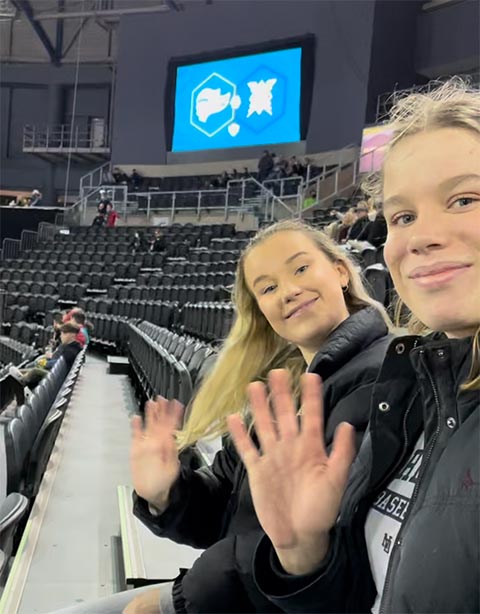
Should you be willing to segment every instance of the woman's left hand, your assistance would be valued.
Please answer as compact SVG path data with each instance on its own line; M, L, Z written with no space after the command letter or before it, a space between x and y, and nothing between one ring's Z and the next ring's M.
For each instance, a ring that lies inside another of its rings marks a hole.
M123 612L122 614L161 614L160 605L160 589L156 588L141 594L130 602Z

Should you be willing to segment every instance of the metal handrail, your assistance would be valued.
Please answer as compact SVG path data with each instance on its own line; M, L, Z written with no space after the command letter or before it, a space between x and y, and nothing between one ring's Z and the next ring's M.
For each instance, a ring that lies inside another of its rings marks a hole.
M63 125L40 127L36 125L25 124L23 132L23 150L46 149L84 149L95 150L108 148L108 134L106 124L100 137L91 130L82 129L78 126Z
M26 230L21 231L20 246L21 251L33 249L38 242L38 233L34 231Z
M15 239L5 238L2 243L2 259L5 260L11 259L15 259L19 257L20 249L20 240Z

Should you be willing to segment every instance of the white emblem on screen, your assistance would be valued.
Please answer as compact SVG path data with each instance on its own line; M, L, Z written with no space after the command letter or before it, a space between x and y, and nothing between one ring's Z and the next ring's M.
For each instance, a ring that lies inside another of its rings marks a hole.
M196 114L199 120L204 124L210 116L221 112L229 105L231 96L228 92L224 94L221 93L221 89L203 88L198 94L196 100Z
M254 113L260 115L264 112L272 116L272 99L273 97L272 90L277 81L276 77L271 79L247 82L251 93L249 100L249 107L247 115L247 119Z

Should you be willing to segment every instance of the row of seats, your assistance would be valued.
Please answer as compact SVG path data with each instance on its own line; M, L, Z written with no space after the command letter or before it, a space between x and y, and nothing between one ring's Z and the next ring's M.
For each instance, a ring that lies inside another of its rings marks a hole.
M211 300L227 300L231 297L228 288L233 282L234 278L232 274L224 274L220 273L211 276L207 274L206 278L200 275L195 280L187 279L188 276L174 278L179 284L172 285L164 276L162 279L162 286L149 285L145 286L138 285L112 286L108 289L107 296L110 299L155 300L178 300L182 302L179 287L187 287L187 293L186 300L195 300L195 294L191 287L214 287L217 298ZM168 294L167 288L173 288Z
M205 224L201 225L190 223L181 224L179 223L175 223L161 228L162 232L165 236L180 236L184 234L193 233L198 235L211 234L216 237L228 237L240 234L243 237L250 236L250 233L242 231L236 233L234 224L229 223L217 224ZM89 227L81 226L70 227L70 234L62 235L65 237L71 236L84 237L89 237L93 236L100 237L106 237L110 236L121 237L132 237L136 232L140 232L153 234L154 228L151 226L116 226L111 228L107 227L99 227L91 226Z
M53 334L53 330L36 323L19 322L11 324L9 333L10 339L17 340L27 345L38 348L43 348L47 345Z
M207 345L191 337L179 335L164 328L159 327L149 322L143 322L136 325L130 323L128 331L128 353L130 361L143 391L144 398L153 398L158 395L171 399L178 399L185 407L192 398L193 390L213 365L216 355L213 349Z
M2 336L0 339L0 365L4 366L10 364L17 365L23 361L31 358L33 351L30 346L15 339Z
M84 352L80 352L69 374L63 358L59 360L48 374L35 389L33 396L25 404L3 413L0 417L1 439L4 445L0 447L0 462L2 478L0 482L0 547L6 556L0 565L0 586L4 586L10 569L11 557L15 554L14 545L19 542L19 536L24 526L23 519L30 509L39 490L62 420L70 399L84 356Z
M46 312L54 309L60 296L56 294L47 296L42 294L36 294L12 292L6 292L4 295L5 306L4 321L12 321L12 319L6 316L8 308L22 307L25 306L32 312Z
M61 284L47 282L27 281L10 281L0 281L0 290L4 290L9 293L22 293L52 295L58 294L61 300L66 300L74 302L84 296L88 288L87 284L67 282Z
M234 306L230 303L206 302L201 302L194 304L186 304L182 311L182 330L187 333L194 335L209 342L218 342L226 338L232 326L234 319Z

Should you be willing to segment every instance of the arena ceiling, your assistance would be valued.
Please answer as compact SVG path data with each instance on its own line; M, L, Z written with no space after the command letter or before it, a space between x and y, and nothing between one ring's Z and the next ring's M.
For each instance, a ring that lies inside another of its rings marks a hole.
M50 62L57 65L76 62L79 55L81 63L111 63L115 61L117 44L117 26L122 15L157 12L180 11L186 9L179 0L0 0L0 55L2 62Z

